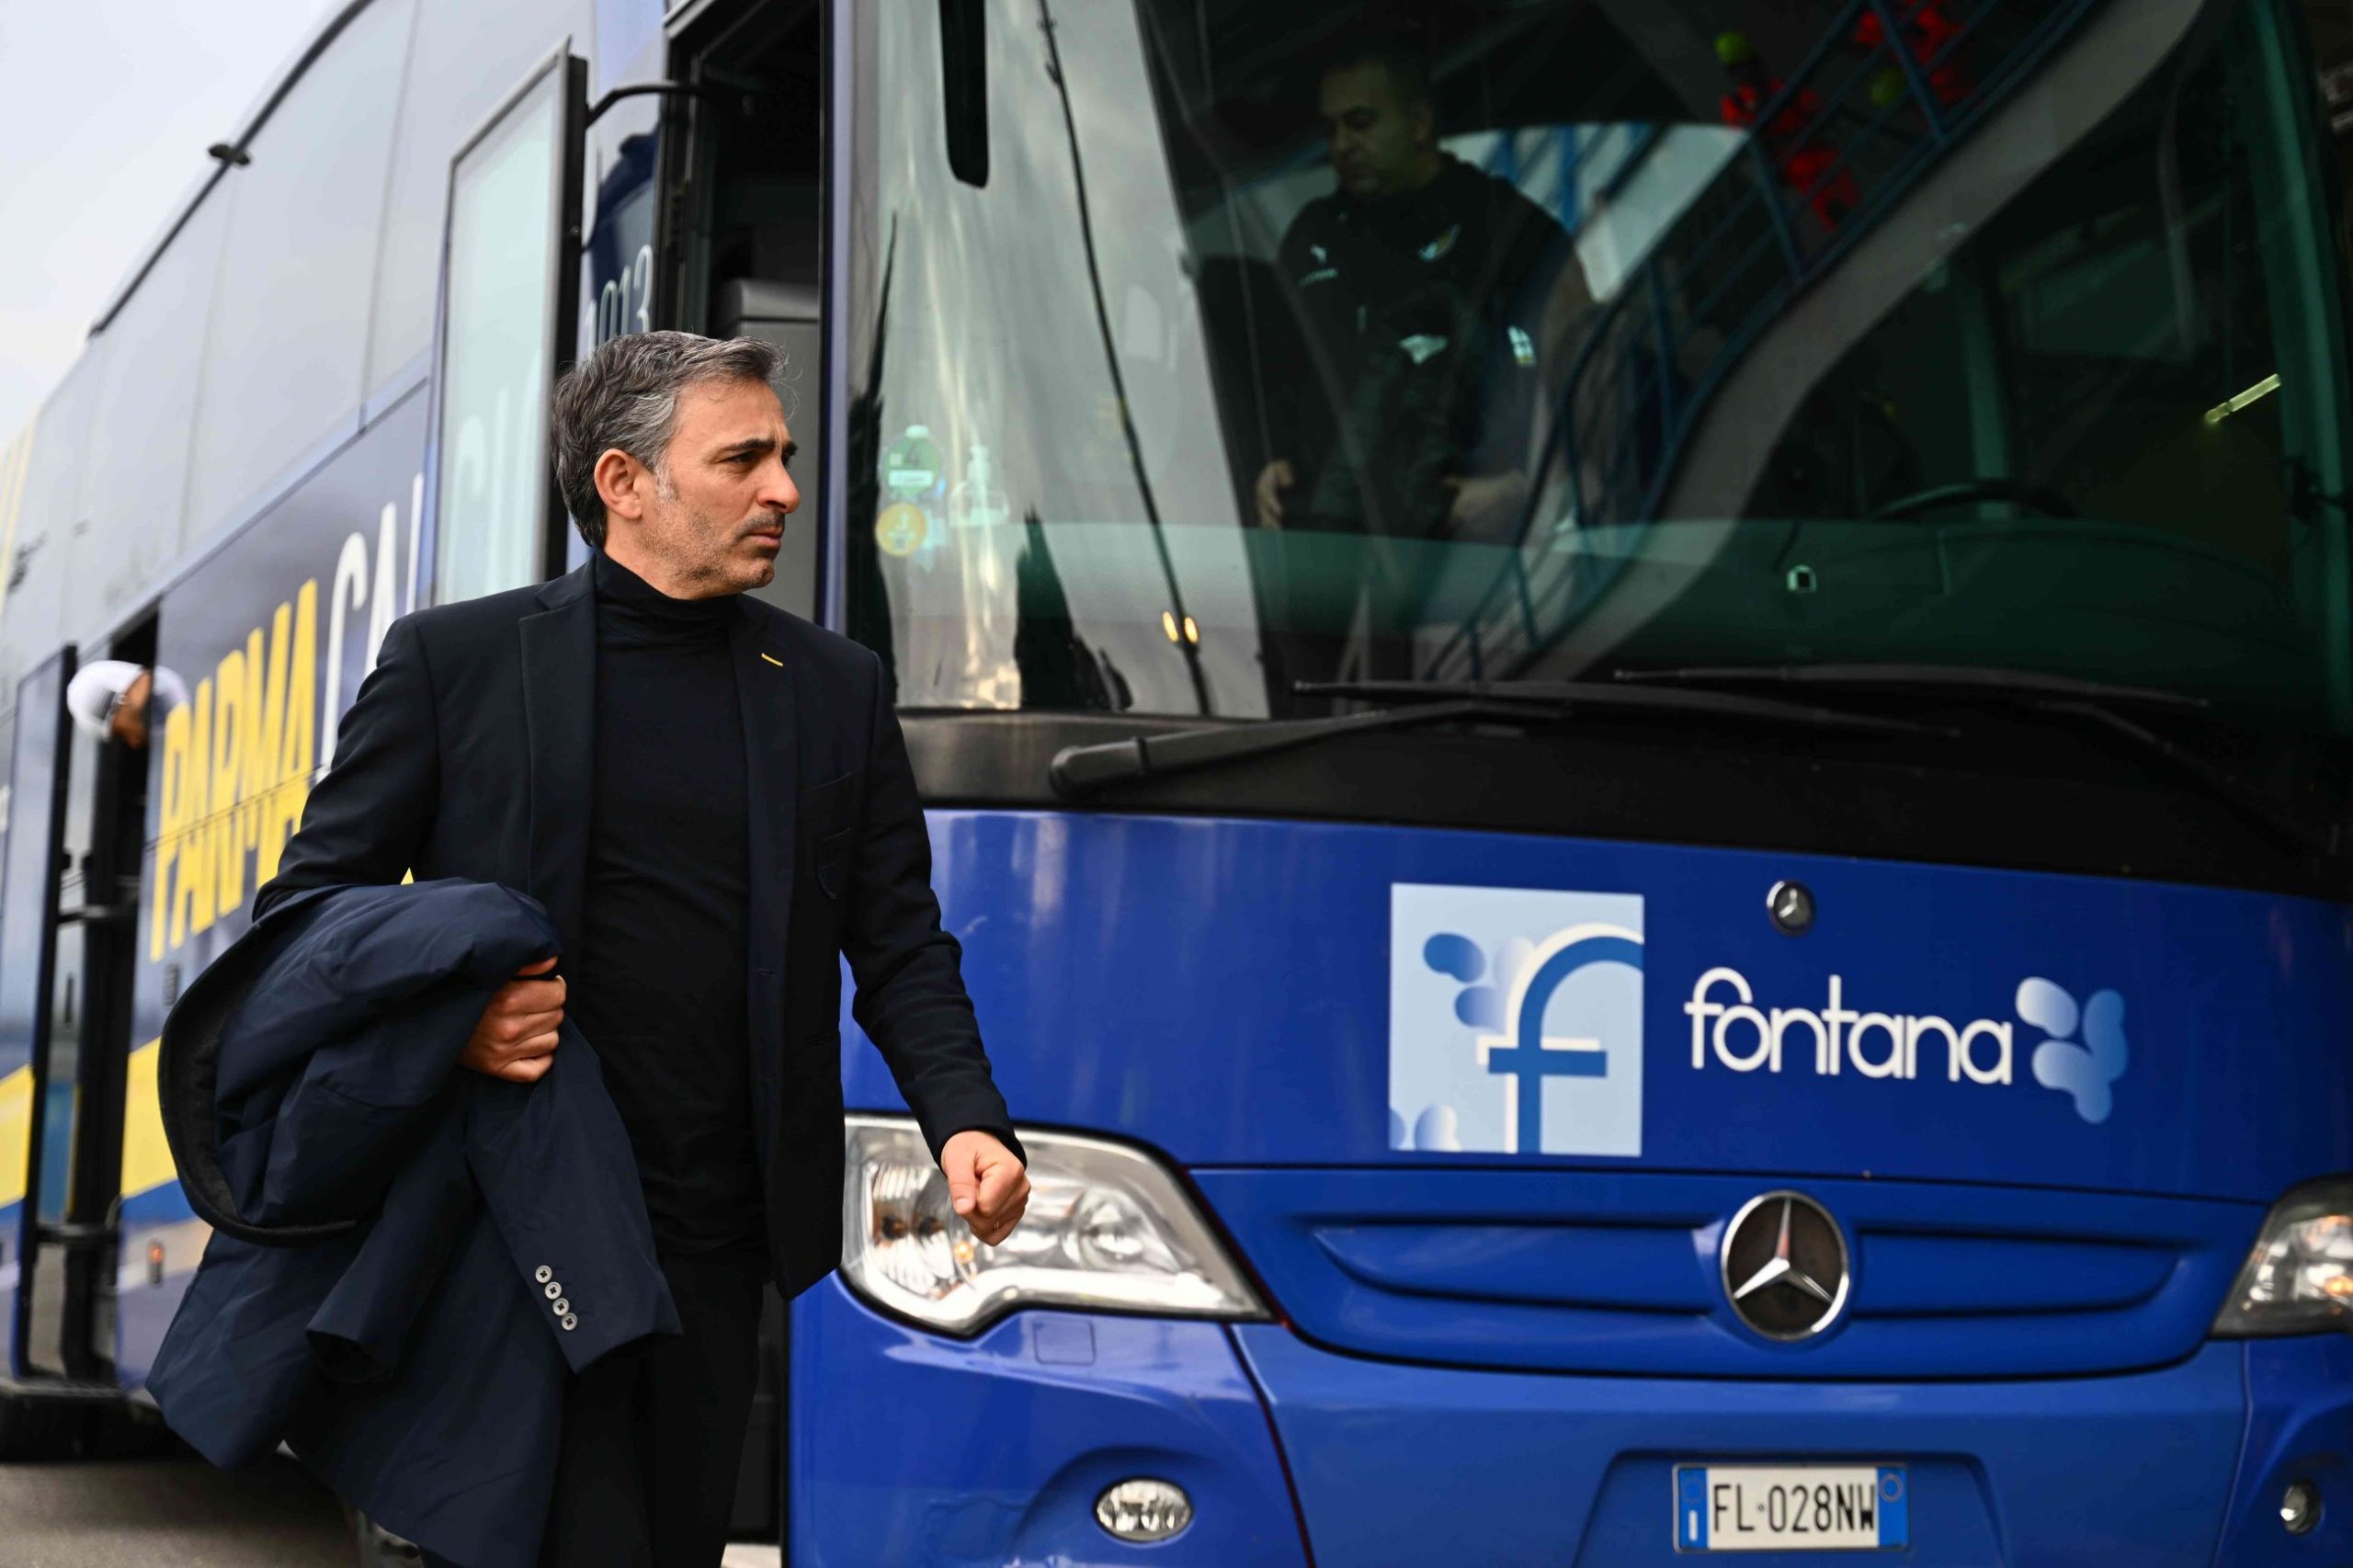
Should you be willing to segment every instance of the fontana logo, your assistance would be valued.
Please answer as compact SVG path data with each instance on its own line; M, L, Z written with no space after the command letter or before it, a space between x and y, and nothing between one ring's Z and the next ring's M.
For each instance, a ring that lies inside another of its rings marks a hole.
M1639 1156L1643 1149L1643 900L1635 894L1402 884L1392 889L1391 1147L1420 1153Z
M1748 979L1733 968L1719 966L1702 972L1683 1008L1690 1023L1690 1063L1694 1071L1718 1067L1738 1073L1772 1072L1809 1062L1816 1075L1908 1080L1941 1076L1949 1083L2001 1087L2016 1082L2017 1028L2008 1021L1981 1017L1957 1024L1942 1016L1859 1010L1847 1006L1844 977L1831 974L1822 1007L1759 1007ZM2130 1056L2123 1031L2123 999L2113 990L2096 991L2080 1009L2070 994L2048 979L2029 976L2017 988L2013 1005L2018 1016L2048 1036L2034 1048L2034 1082L2069 1095L2085 1122L2104 1122L2113 1106L2110 1086L2121 1075ZM2068 1040L2080 1025L2085 1043Z

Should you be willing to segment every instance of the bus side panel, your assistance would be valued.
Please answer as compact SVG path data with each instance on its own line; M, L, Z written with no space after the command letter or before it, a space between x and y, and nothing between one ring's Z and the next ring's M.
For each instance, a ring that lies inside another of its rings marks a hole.
M415 607L421 588L417 533L427 397L420 387L171 590L161 606L158 662L183 676L191 703L168 716L153 745L139 939L123 1150L117 1365L126 1384L142 1382L210 1234L186 1204L163 1133L156 1091L157 1040L167 1008L198 972L247 928L252 894L273 872L315 777L331 760L337 721L356 695L390 621Z

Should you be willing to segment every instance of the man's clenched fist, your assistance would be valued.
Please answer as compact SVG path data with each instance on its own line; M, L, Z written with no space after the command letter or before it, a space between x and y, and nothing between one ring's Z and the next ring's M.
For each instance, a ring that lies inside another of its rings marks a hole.
M1004 1241L1023 1215L1030 1187L1023 1165L1004 1144L985 1131L969 1130L951 1136L943 1147L939 1163L949 1185L953 1208L981 1241L993 1246Z
M563 977L531 978L547 974L558 960L552 957L524 968L494 993L459 1060L460 1064L494 1077L523 1084L536 1083L550 1068L557 1046L566 989Z

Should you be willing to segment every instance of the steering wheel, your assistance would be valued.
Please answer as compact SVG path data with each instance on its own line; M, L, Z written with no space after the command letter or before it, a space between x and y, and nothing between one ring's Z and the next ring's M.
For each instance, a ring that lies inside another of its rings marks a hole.
M1903 520L1951 506L1978 502L2005 502L2022 506L2045 517L2073 519L2080 514L2067 502L2049 490L2005 479L1988 478L1927 487L1876 507L1869 520Z

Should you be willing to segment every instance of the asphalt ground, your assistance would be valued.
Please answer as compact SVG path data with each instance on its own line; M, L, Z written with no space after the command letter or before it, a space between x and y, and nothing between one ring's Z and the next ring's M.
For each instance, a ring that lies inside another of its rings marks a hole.
M336 1500L290 1460L275 1457L236 1472L220 1471L202 1460L177 1449L156 1458L0 1464L0 1568L354 1568L356 1554ZM724 1568L778 1568L779 1549L738 1543L728 1548Z
M0 1563L9 1568L348 1568L356 1559L335 1499L290 1460L271 1459L235 1472L223 1472L194 1456L176 1452L154 1458L0 1464Z

